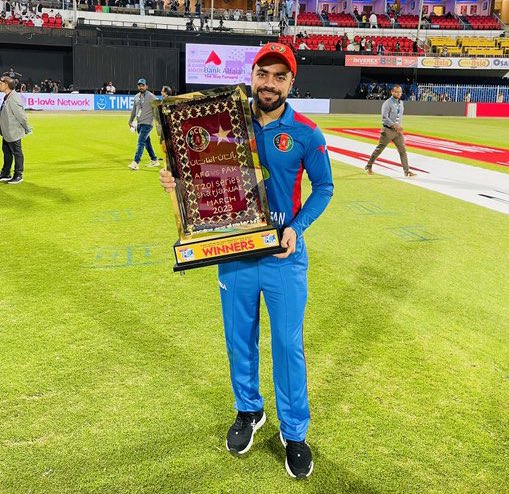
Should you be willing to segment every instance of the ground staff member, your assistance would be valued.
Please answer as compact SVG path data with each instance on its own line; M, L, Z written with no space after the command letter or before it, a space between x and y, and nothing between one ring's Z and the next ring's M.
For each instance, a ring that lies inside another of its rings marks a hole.
M383 103L382 108L382 130L378 144L365 167L365 169L369 175L373 175L372 166L378 156L380 155L390 142L394 142L399 153L405 176L410 177L417 175L409 170L407 155L402 127L401 125L403 116L404 108L403 102L401 101L402 89L400 85L394 85L391 91L392 96Z
M16 83L13 78L3 75L0 79L0 91L4 93L4 99L0 109L0 133L3 137L2 142L2 149L4 157L3 169L0 173L0 180L9 184L17 184L23 182L24 161L24 157L22 149L21 140L25 135L31 133L31 129L28 124L20 95L15 90ZM11 168L14 159L14 175L11 177Z
M236 454L244 454L251 448L254 434L265 422L264 401L259 391L259 318L260 296L262 292L270 316L272 343L273 373L278 417L280 421L281 439L286 449L286 468L291 477L304 478L310 475L313 469L312 453L305 440L310 418L307 393L306 370L303 345L303 323L307 292L307 270L308 262L303 233L325 209L333 193L333 185L329 158L323 134L313 122L293 110L285 101L293 85L297 67L295 57L289 47L276 43L267 43L254 58L251 83L253 98L252 110L255 135L272 218L283 229L282 244L287 249L285 253L262 258L228 262L219 265L219 280L225 333L237 418L228 431L226 445L228 450ZM305 204L301 205L301 180L304 169L311 181L312 192ZM163 186L167 191L176 185L168 171L163 170L160 177Z
M160 165L158 159L153 149L150 138L150 133L153 127L153 112L151 104L157 97L149 91L146 79L142 78L137 82L138 92L134 97L133 108L129 120L130 128L136 118L137 122L136 130L138 133L138 138L137 149L133 160L129 167L132 170L138 170L140 161L144 150L146 148L151 160L147 166L151 167Z

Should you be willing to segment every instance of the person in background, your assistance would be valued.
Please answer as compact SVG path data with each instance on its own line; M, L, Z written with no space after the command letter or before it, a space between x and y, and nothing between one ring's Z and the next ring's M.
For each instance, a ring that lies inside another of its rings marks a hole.
M153 149L150 138L150 133L153 127L153 121L154 117L151 104L156 98L154 94L148 90L148 85L146 79L140 78L137 83L138 93L134 96L133 108L129 118L128 126L131 128L136 118L137 123L136 130L138 133L138 138L137 147L134 158L129 167L132 170L139 170L139 164L145 147L149 154L151 162L146 166L152 167L159 166L159 161Z
M396 84L391 91L391 97L384 102L382 106L382 130L378 144L371 156L365 168L368 175L373 175L372 166L376 159L383 151L389 143L393 142L396 146L401 158L401 163L406 177L412 177L416 175L409 168L403 132L403 128L401 125L403 116L404 108L403 102L401 101L402 89L400 85Z
M24 157L22 149L21 139L32 132L27 120L20 95L15 91L16 83L13 78L4 75L0 77L0 92L4 92L4 99L0 108L0 133L2 136L3 166L0 175L0 181L10 184L18 184L23 181L24 163ZM14 159L14 173L11 177L11 170Z
M310 50L309 46L305 43L304 39L302 39L302 40L298 47L299 50Z
M370 28L374 28L376 29L378 28L377 21L377 15L373 12L372 11L369 18Z
M112 95L116 93L116 89L112 82L110 80L107 85L105 89L106 94L108 94Z

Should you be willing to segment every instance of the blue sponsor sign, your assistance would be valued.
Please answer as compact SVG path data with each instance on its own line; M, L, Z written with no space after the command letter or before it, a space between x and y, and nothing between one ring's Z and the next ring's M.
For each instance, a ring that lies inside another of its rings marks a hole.
M134 95L94 95L94 110L111 111L127 111L132 110L133 105Z

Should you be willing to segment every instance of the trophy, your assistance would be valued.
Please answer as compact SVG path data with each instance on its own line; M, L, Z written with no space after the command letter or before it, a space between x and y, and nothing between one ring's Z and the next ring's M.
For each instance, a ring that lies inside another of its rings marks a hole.
M241 84L171 97L153 103L155 110L167 167L176 181L176 188L170 193L176 218L179 240L173 245L176 261L174 272L248 257L268 255L285 251L280 244L280 232L271 222L267 199L252 126L251 115L245 85Z

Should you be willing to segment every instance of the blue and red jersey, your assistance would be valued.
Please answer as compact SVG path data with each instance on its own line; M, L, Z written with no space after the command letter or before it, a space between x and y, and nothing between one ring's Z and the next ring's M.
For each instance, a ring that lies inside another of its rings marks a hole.
M325 209L333 194L333 185L330 161L323 134L316 124L306 117L293 110L287 103L281 118L262 127L253 114L253 124L259 156L262 167L272 223L281 228L291 226L299 237ZM306 172L312 185L312 193L302 206L301 201L301 183L304 170Z

